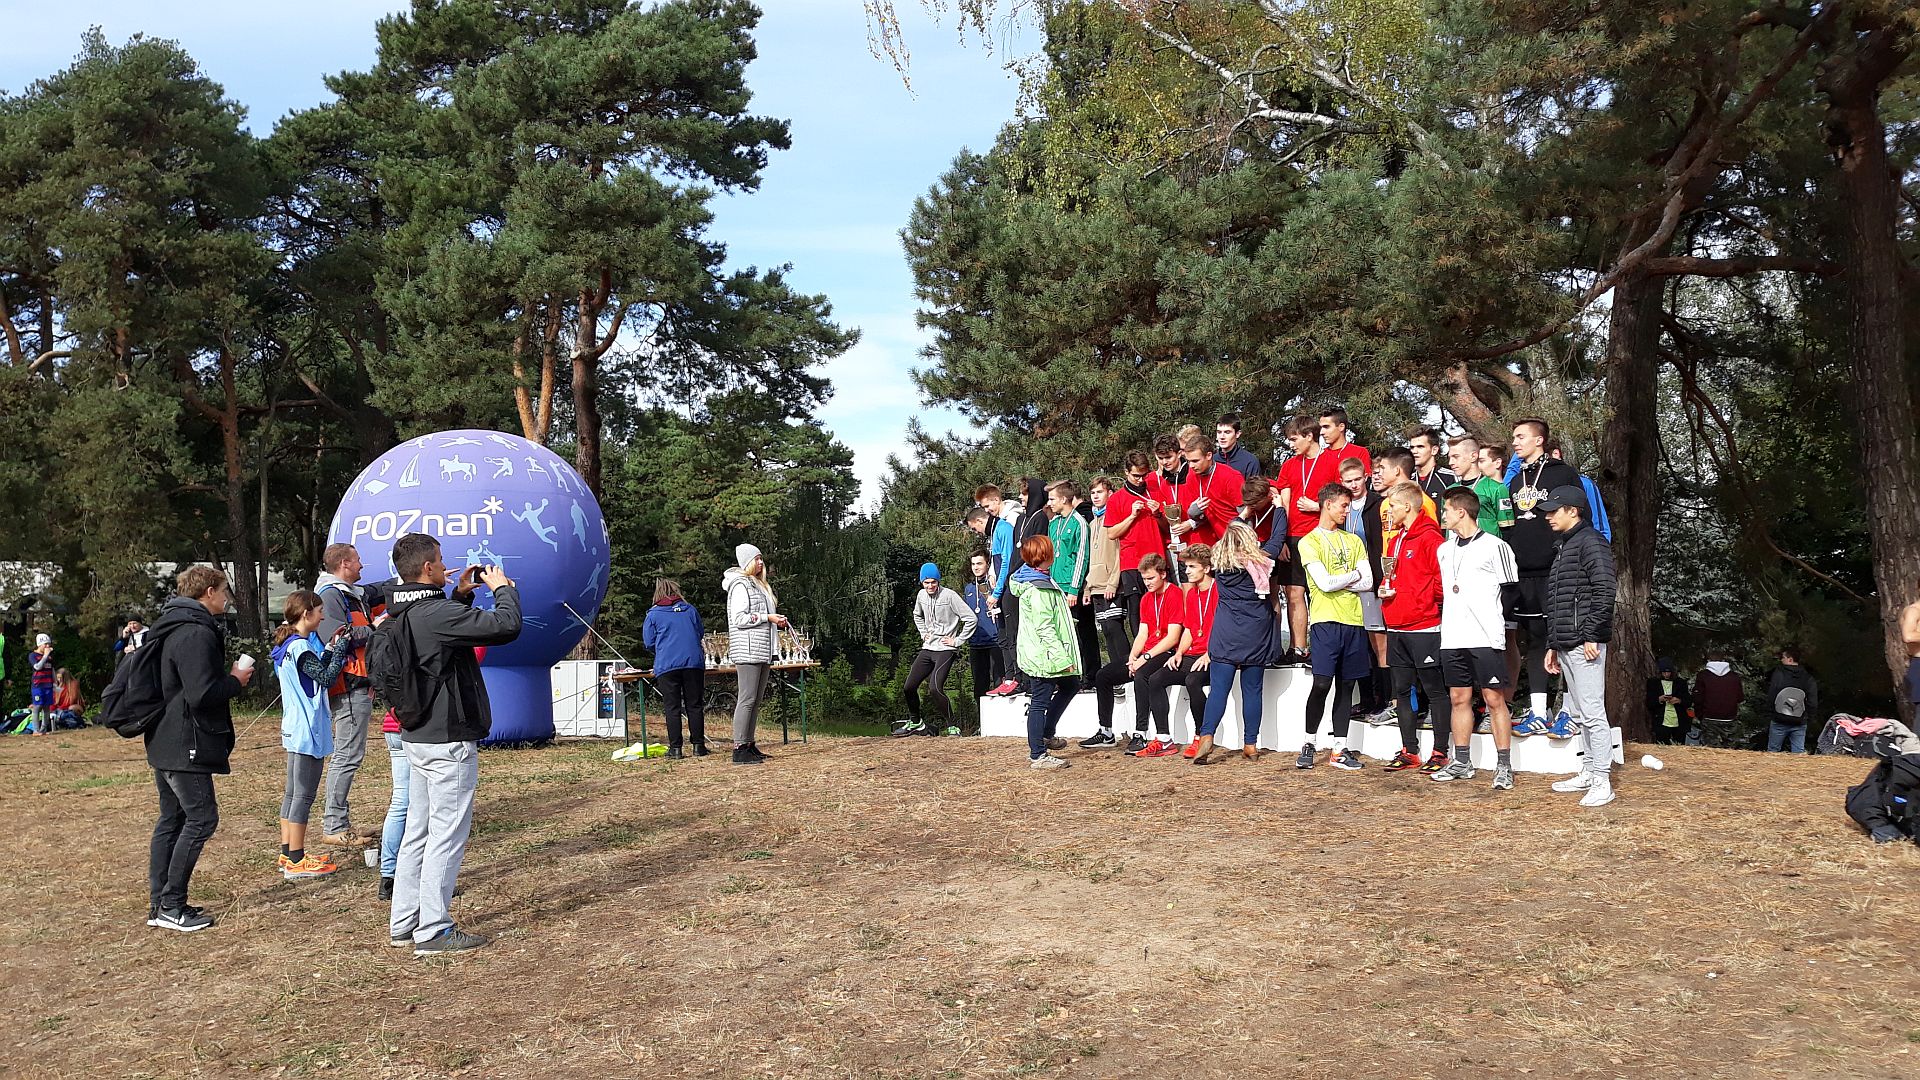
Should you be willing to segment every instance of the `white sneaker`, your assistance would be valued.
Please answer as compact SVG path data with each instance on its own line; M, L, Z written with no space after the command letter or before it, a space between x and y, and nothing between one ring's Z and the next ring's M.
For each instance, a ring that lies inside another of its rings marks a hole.
M1069 767L1070 762L1050 754L1043 754L1040 758L1031 759L1030 768L1037 770L1055 770Z
M1580 807L1593 808L1607 805L1616 799L1609 780L1600 779L1587 789L1587 792L1580 802Z
M1551 790L1562 793L1581 792L1589 790L1594 784L1591 775L1583 771L1557 781L1551 785Z

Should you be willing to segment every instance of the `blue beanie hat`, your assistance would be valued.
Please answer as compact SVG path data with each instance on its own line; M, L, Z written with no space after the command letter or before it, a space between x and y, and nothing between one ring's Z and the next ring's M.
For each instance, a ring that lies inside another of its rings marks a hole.
M920 569L919 579L923 582L929 579L939 579L941 575L936 564L930 561L923 564Z

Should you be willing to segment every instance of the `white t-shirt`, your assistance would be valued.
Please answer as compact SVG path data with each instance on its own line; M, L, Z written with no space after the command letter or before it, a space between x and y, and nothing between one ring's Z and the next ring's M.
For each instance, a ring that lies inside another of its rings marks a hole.
M1438 550L1442 587L1441 649L1493 648L1505 650L1506 636L1501 586L1518 581L1517 566L1512 550L1504 540L1483 530L1464 544L1450 537Z

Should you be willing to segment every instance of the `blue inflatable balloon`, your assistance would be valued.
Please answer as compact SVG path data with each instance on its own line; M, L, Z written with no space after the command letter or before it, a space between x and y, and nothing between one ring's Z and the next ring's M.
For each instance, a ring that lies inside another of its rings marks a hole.
M494 713L490 743L548 739L554 734L550 669L579 643L603 602L608 584L610 543L599 504L575 470L558 455L521 437L489 430L440 432L407 441L369 465L355 480L332 520L329 541L355 544L363 562L363 582L392 579L391 545L400 537L416 531L439 538L445 563L453 571L470 564L499 564L519 587L524 619L522 634L514 643L489 649L482 665ZM475 602L490 608L492 596L483 586Z

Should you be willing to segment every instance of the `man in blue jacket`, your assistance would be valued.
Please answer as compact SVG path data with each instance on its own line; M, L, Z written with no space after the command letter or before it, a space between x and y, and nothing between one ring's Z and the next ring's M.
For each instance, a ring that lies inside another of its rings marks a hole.
M967 513L965 523L977 536L990 539L988 553L993 584L988 594L990 610L1002 621L998 638L1002 647L1003 680L988 692L989 696L1008 695L1018 689L1017 663L1011 652L1017 629L1017 604L1002 604L1003 596L1015 567L1015 529L1013 523L997 516L984 506L977 506Z
M963 592L963 598L976 617L976 627L967 642L974 698L976 702L1002 681L1004 669L999 645L997 615L989 600L994 585L992 560L987 552L976 551L969 557L970 579Z

